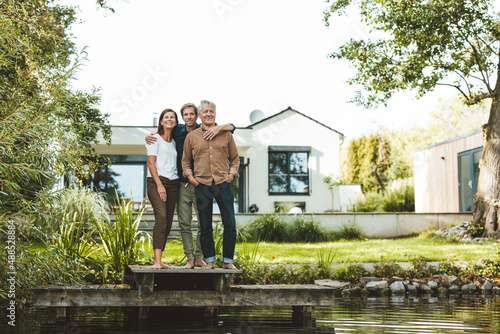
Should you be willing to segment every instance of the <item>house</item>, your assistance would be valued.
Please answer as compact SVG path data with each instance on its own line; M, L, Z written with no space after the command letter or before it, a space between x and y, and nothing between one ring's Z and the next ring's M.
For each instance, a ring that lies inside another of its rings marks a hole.
M420 213L447 213L472 212L473 206L473 197L477 188L477 184L479 173L479 162L481 158L483 149L483 143L482 130L474 132L437 144L414 151L415 208L415 212Z
M321 123L298 111L290 107L272 116L255 120L250 126L237 128L233 135L240 155L240 177L233 181L233 189L235 194L237 211L243 213L248 212L251 205L256 205L260 212L271 212L278 209L284 212L291 210L307 212L324 212L331 209L339 210L341 206L341 197L332 193L323 182L323 178L329 174L340 175L340 147L344 138L343 134ZM112 197L116 187L125 198L133 197L134 201L142 201L146 196L145 180L147 172L145 143L144 139L147 134L157 131L155 127L130 126L114 126L111 146L103 145L96 146L97 152L110 158L113 162L112 166L104 168L94 175L93 185Z

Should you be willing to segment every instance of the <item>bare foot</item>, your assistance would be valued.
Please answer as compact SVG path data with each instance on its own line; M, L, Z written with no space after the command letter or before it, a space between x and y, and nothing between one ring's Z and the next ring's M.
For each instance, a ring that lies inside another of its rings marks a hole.
M215 269L215 267L214 262L210 262L206 264L201 267L201 269Z
M156 263L150 268L153 269L174 269L176 268L167 265L163 263Z
M223 265L223 269L228 269L237 270L237 268L231 263L224 263Z
M150 268L153 269L161 269L161 264L160 263L156 263Z
M199 258L200 259L196 259L194 263L194 266L197 267L202 267L206 265L206 264L203 259Z
M195 261L191 259L192 260L188 260L186 265L181 268L182 269L194 269L195 265Z

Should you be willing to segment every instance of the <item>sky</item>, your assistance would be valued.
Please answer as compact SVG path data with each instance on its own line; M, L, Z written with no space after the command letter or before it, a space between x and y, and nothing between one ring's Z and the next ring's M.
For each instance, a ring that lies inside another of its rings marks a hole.
M439 98L447 99L457 95L450 89L442 89L417 100L411 92L396 94L385 107L369 110L349 102L359 87L350 86L346 81L356 73L347 61L328 58L329 54L351 38L363 38L369 33L354 13L346 17L335 17L328 29L323 22L323 11L327 4L322 0L108 0L116 12L112 13L97 8L94 1L67 1L79 5L81 22L72 28L78 47L86 50L86 58L76 74L73 84L75 88L88 91L95 87L100 89L102 111L109 114L112 125L152 125L154 117L167 107L178 111L185 102L199 103L203 98L214 101L217 106L217 120L219 124L232 123L238 126L250 125L249 115L254 110L260 110L268 117L290 107L344 134L348 140L373 132L383 127L394 130L425 124L431 111L437 109Z

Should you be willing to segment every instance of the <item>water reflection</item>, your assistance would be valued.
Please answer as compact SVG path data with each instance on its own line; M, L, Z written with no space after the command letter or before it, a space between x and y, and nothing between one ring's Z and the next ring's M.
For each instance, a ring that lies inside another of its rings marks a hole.
M96 309L88 308L74 309L67 322L55 322L55 309L32 308L24 311L18 310L17 328L10 328L4 320L0 326L0 333L412 333L500 333L500 299L486 299L482 298L468 299L440 299L436 298L416 299L394 298L371 298L367 299L338 299L335 306L313 308L312 317L303 321L294 320L291 308L222 308L216 317L205 316L203 309L191 309L151 308L149 319L138 321L138 308L106 308ZM0 315L5 319L5 308L1 309Z

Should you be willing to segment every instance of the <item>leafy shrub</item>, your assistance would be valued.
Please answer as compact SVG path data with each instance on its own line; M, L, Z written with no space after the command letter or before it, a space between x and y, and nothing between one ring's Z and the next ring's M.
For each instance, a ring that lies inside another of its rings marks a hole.
M479 275L486 278L496 278L500 277L500 260L485 260L483 264L476 270L478 274Z
M389 278L395 276L403 277L405 276L405 272L403 268L399 265L392 262L383 262L379 263L374 263L373 267L375 268L371 271L372 276L379 277Z
M249 232L253 240L269 241L276 242L281 242L289 240L287 225L278 214L272 213L262 215L257 218L250 224L249 228Z
M313 219L307 219L303 216L298 216L294 221L290 233L291 241L300 242L318 242L325 241L327 237L324 228L322 228L318 222Z
M427 260L425 257L421 256L411 260L412 265L411 266L406 272L406 277L411 279L412 278L420 278L429 277L437 273L437 269L430 265L429 265Z
M461 271L461 267L457 266L454 262L454 261L449 260L444 262L440 263L439 268L439 272L446 275L451 276L459 276Z
M82 258L69 258L65 252L52 244L45 244L45 249L41 252L31 250L32 244L23 240L22 238L17 237L15 247L15 270L17 279L15 280L16 288L16 301L17 305L22 306L31 302L32 293L31 288L47 285L60 284L60 285L83 284L85 275L89 272ZM8 272L13 271L9 266L8 251L11 251L6 247L0 247L0 298L7 298L7 291L9 291L10 285ZM7 230L2 226L0 229L0 239L4 240L7 236ZM41 235L36 237L42 241L46 236ZM14 221L15 229L17 232L18 226Z
M368 272L364 267L362 264L348 264L350 265L338 267L335 271L333 277L336 279L344 281L355 282L359 281L359 278L365 276L369 273Z
M374 192L370 192L372 193L367 193L364 195L364 199L359 200L354 206L353 212L381 212L382 210L383 196L381 193Z
M393 181L384 194L382 202L382 210L385 212L415 212L415 195L414 190L413 179L401 179L399 180Z
M347 225L343 224L340 230L329 233L331 234L331 239L334 240L338 240L342 239L347 240L362 240L366 239L366 237L362 231L361 228L353 224Z
M312 284L315 280L329 278L331 277L330 273L320 268L314 266L304 265L297 270L285 265L272 266L260 265L250 265L247 263L242 263L238 266L244 272L239 275L235 275L234 280L234 284Z

